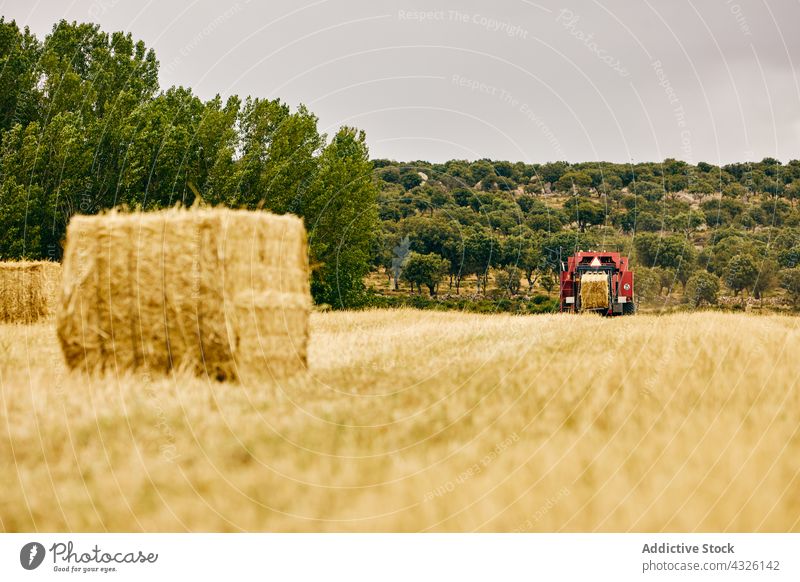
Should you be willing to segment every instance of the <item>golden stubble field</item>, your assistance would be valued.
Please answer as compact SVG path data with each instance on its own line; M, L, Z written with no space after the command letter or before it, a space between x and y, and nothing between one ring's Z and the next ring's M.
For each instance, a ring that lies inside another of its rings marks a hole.
M387 310L313 314L309 376L257 385L224 384L183 374L165 378L125 373L92 379L65 371L51 324L0 327L0 531L671 531L800 531L800 318L704 313L607 319L591 316L510 316Z

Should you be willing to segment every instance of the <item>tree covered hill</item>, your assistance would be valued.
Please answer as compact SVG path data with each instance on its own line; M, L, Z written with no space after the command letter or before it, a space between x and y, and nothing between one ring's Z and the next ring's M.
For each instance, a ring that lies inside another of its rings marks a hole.
M484 159L473 162L454 160L445 163L373 161L380 192L378 202L382 228L373 256L373 269L385 271L390 288L402 283L459 293L462 281L474 279L477 291L485 294L491 278L506 295L530 293L543 286L547 290L558 270L558 261L579 249L619 250L634 257L639 295L650 300L677 288L691 304L715 303L721 295L785 295L796 300L800 291L798 265L800 258L800 160L784 164L770 157L760 162L716 166L702 162L695 165L669 158L659 163L618 164L601 162L528 164ZM402 263L412 265L410 272L402 273Z

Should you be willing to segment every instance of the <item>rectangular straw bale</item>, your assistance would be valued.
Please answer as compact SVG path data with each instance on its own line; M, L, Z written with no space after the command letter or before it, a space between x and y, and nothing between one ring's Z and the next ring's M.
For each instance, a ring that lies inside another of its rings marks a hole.
M186 366L196 373L218 379L240 379L265 372L281 376L305 369L310 305L306 233L299 217L222 209L172 210L162 212L75 217L69 224L65 254L63 301L57 329L65 357L70 367L114 371L144 369L163 372Z
M581 309L595 309L608 308L609 304L609 295L608 278L606 274L602 273L586 273L581 277L580 284Z
M61 276L61 267L59 263L48 261L11 261L9 262L0 262L0 321L8 323L23 323L28 324L54 316L57 303L57 294Z

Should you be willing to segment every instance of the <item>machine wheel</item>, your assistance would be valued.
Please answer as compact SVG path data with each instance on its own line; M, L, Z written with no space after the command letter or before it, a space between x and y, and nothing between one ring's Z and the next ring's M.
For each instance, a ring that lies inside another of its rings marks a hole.
M632 302L627 302L622 305L623 309L622 314L625 315L631 315L635 314L636 310L636 304Z

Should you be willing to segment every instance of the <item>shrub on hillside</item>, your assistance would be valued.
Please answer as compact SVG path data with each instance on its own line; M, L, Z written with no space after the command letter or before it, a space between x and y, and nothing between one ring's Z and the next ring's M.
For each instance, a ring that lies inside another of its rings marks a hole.
M495 280L498 288L504 293L515 295L519 293L521 285L522 272L518 267L510 266L505 269L498 272L495 276Z
M431 296L435 295L439 284L443 278L447 275L450 268L450 261L434 253L422 254L410 252L403 264L402 278L416 286L419 290L423 284L428 288Z
M689 278L686 285L685 300L689 302L693 307L697 307L705 303L712 305L717 304L718 296L720 289L720 283L718 277L706 271L698 270Z
M794 305L796 308L800 303L800 267L795 267L780 271L779 276L780 286L786 290Z

